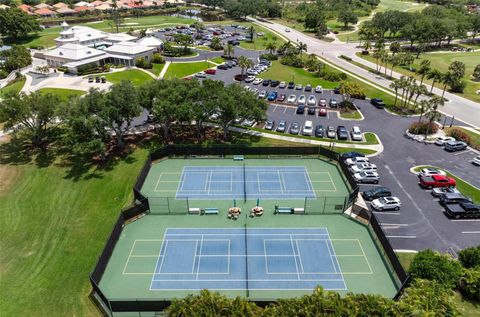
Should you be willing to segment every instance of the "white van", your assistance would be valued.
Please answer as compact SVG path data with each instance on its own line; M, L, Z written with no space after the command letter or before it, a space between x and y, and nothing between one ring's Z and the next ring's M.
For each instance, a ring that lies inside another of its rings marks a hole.
M357 126L353 126L351 130L351 137L353 141L362 141L363 137L362 138L362 133L359 127Z
M306 136L311 136L313 131L313 125L312 121L306 121L304 125L302 134Z

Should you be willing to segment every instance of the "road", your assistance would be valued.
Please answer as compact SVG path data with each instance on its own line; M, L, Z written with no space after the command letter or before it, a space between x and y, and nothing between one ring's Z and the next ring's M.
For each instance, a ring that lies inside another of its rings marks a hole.
M359 51L355 46L357 44L339 43L329 43L312 37L296 30L292 29L288 32L284 31L287 29L284 25L273 22L267 22L251 19L252 21L272 30L294 43L301 42L307 44L307 52L315 54L325 60L346 70L354 78L364 81L366 80L374 83L381 88L388 89L391 81L375 75L362 68L352 64L343 59L339 58L340 55L345 55L351 57L356 61L375 69L375 65L356 56L355 53ZM445 91L445 96L449 101L441 109L441 111L462 121L467 124L477 128L480 127L480 104ZM443 94L440 89L434 88L433 92L438 95ZM400 78L401 74L393 72L393 77Z

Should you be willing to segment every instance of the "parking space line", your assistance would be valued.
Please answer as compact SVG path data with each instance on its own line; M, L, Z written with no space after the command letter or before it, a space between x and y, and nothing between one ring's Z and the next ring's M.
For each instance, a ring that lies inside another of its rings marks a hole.
M384 223L379 224L382 226L409 226L409 224L400 224Z
M410 239L414 239L417 237L415 236L392 236L388 235L385 237L390 238L401 238Z
M458 152L460 153L458 153L452 155L456 156L464 154L467 154L474 153L470 150L466 150L462 151Z
M460 233L465 234L480 234L480 231L463 231Z
M376 211L371 212L377 214L393 215L400 215L400 213L394 212L390 212Z
M284 109L283 113L285 114L288 108L286 107L284 107Z
M279 106L275 105L272 111L272 112L276 112L275 111L278 107Z
M459 219L457 220L452 220L452 222L480 222L480 219Z

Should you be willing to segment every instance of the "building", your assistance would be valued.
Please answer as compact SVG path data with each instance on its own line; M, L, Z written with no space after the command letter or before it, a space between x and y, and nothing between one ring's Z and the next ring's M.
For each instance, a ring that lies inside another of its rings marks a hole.
M109 54L109 55L113 64L122 64L128 66L135 66L135 61L142 58L148 61L151 61L152 56L156 48L140 45L134 42L120 42L109 47L104 50Z
M53 6L55 9L68 8L68 5L62 2L59 2L53 5Z
M161 51L163 47L163 41L153 36L149 35L147 36L142 38L137 41L136 43L143 46L150 47L155 49L155 51Z
M91 63L98 63L102 60L107 58L106 52L82 45L74 43L68 43L49 51L44 54L45 59L50 67L58 67L63 66L66 64L74 62L79 63L79 65L85 65Z
M38 9L33 12L36 15L45 18L53 17L56 16L57 13L56 12L51 10L47 8L40 8L42 9Z
M77 13L75 10L71 9L67 6L68 7L62 7L56 10L57 13L65 16L69 15L73 15Z

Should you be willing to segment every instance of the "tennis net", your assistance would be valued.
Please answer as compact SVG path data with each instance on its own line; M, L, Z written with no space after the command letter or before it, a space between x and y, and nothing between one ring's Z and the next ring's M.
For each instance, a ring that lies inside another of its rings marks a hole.
M248 201L247 200L246 182L246 167L244 162L243 167L243 172L244 188L244 202Z

